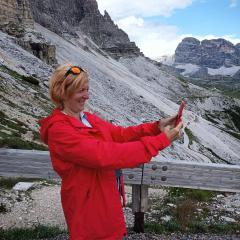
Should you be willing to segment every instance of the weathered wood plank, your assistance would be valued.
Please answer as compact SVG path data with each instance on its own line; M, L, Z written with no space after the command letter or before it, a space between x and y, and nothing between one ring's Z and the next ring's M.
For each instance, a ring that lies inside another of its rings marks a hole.
M240 192L240 165L215 164L213 163L200 163L181 161L167 161L155 162L153 161L148 164L145 164L143 183L145 185L164 186L179 187L203 189L234 192ZM49 152L45 151L6 149L0 149L0 176L25 174L27 176L32 175L41 177L56 178L57 174L53 171L50 158ZM138 167L133 169L124 169L123 173L125 182L127 184L134 184L138 185L141 183L142 169Z
M148 186L143 184L141 189L141 185L133 185L132 188L132 209L134 213L137 212L146 212L148 209ZM140 206L140 197L141 199L141 209Z

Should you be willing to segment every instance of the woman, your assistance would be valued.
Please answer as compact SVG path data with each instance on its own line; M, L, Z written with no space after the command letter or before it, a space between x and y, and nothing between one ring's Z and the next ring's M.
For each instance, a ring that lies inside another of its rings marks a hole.
M50 96L56 108L51 115L44 119L40 120L41 128L41 136L44 142L48 144L53 167L62 179L61 192L61 198L63 210L70 234L70 240L122 240L127 234L121 202L119 195L119 181L116 181L116 169L127 168L132 168L140 164L149 162L151 158L157 155L159 151L170 145L171 142L178 138L182 123L180 123L177 127L173 127L176 116L151 123L147 123L136 126L124 128L110 123L89 112L83 112L85 103L89 96L89 82L87 73L79 67L71 65L62 65L53 74L50 80Z

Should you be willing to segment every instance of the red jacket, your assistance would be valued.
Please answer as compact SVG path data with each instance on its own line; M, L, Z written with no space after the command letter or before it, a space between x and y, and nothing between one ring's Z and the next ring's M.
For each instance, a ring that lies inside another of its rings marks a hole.
M127 234L122 207L116 182L115 169L124 168L132 168L140 164L146 163L150 161L152 157L157 155L158 151L168 146L170 142L164 133L160 133L158 126L158 122L141 124L141 125L125 128L117 126L105 121L93 114L85 112L86 116L92 127L92 128L86 126L75 118L63 114L58 108L48 117L40 120L41 128L41 136L44 142L48 144L53 167L62 179L61 194L62 205L65 217L69 230L70 236L70 240L115 240L122 239L123 235Z

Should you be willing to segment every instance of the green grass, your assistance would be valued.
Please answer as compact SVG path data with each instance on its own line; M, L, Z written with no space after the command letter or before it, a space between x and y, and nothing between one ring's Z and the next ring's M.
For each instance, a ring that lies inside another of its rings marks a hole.
M43 179L33 178L25 178L21 177L15 178L2 178L4 177L0 178L0 188L8 189L12 189L15 184L17 184L19 182L28 182L39 181Z
M18 177L14 177L16 178L12 177L7 178L5 177L0 177L0 188L8 189L12 189L14 185L15 186L18 182L35 182L35 181L37 182L42 181L44 182L43 185L47 183L48 184L56 184L57 182L53 180L48 180L41 178L32 178Z
M162 231L186 231L191 224L199 223L209 215L209 210L206 206L206 203L211 202L216 193L211 191L194 189L176 188L167 188L167 194L162 201L156 201L152 209L153 210L157 210L158 213L152 215L155 222L161 222L162 226L161 227ZM161 217L166 215L171 216L171 220L168 222L162 222ZM203 210L200 212L198 212L197 208L201 208ZM175 204L172 206L168 203Z
M0 229L0 239L3 240L26 240L35 239L52 238L58 236L58 235L63 233L67 233L67 232L57 227L51 227L39 225L33 228L24 229L16 228L5 230Z
M0 139L0 148L8 148L19 149L36 150L40 150L47 151L48 149L49 148L43 145L32 142L25 140L22 139L18 137L7 137L3 139Z
M240 99L240 90L236 91L223 91L223 94L227 96L235 98Z
M15 130L19 132L19 134L25 134L27 132L28 128L28 126L24 123L21 122L17 119L10 119L6 116L4 112L0 111L0 124L1 124L8 127L10 129L11 129Z
M21 78L22 80L34 85L38 86L39 85L39 81L35 78L31 76L22 76Z
M15 71L14 71L10 69L5 66L0 66L0 71L4 72L8 74L14 78L17 79L21 80L34 85L37 86L39 85L39 82L35 77L31 76L27 76L21 75Z
M40 133L36 131L33 131L32 129L33 139L34 140L40 140Z
M178 76L177 79L180 80L181 83L183 87L189 88L189 83L188 82L184 77Z
M198 142L197 138L194 136L192 132L189 128L185 127L185 130L184 128L186 135L187 133L187 135L189 139L189 145L192 145L193 143L193 141Z
M181 197L184 199L188 199L195 200L201 202L209 202L216 194L216 193L211 191L205 190L195 189L179 188L175 187L177 188L170 188L168 191L168 199L175 199Z
M9 135L5 133L0 131L0 147L5 148L23 149L27 149L32 150L30 149L41 150L48 150L48 148L44 145L33 142L27 141L28 140L23 140L21 137L22 134L26 134L28 130L28 126L24 123L21 122L17 119L10 119L6 116L4 112L0 111L0 124L8 127L2 127L4 128L10 131L11 131L11 135ZM38 140L40 139L39 134L35 131L33 131L34 140Z
M188 226L183 228L177 221L173 220L170 221L165 223L158 224L160 223L150 222L146 222L144 226L145 228L145 232L160 234L170 234L174 232L191 233L195 233L193 234L200 233L221 234L237 234L239 233L240 225L239 223L216 224L212 224L194 223L189 224Z
M214 116L208 113L209 114L205 114L206 119L214 124L218 124L218 122L214 120Z
M234 108L225 110L225 111L230 117L234 124L240 132L240 107L236 106Z

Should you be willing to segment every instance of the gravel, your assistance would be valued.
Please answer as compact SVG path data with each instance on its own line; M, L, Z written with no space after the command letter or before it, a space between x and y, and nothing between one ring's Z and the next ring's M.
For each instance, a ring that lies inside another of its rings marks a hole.
M61 229L67 229L67 228L61 206L60 197L60 184L46 186L46 184L37 183L34 190L23 192L22 191L6 190L0 192L0 202L4 203L8 203L7 208L9 212L0 215L0 228L5 229L16 227L24 228L33 227L38 225L57 226ZM180 239L187 240L235 240L240 239L240 235L193 234L187 234L175 233L168 235L144 233L139 234L129 231L128 240L170 240ZM232 195L224 197L220 195L216 197L217 203L221 202L224 206L230 208L239 207L239 195ZM134 217L131 208L127 207L123 209L126 221L127 228L132 229L134 222ZM160 200L166 193L166 191L159 189L149 189L149 198L156 198ZM68 240L68 234L61 234L54 238L44 239L47 240ZM125 188L126 191L127 203L131 203L131 187L127 186Z
M174 234L176 233L169 235L161 235L145 233L143 234L137 234L129 233L127 240L239 240L240 238L240 236L234 235L231 236L227 235L199 234ZM44 239L47 240L68 240L68 235L66 234L62 234L58 236L57 237L49 239Z

